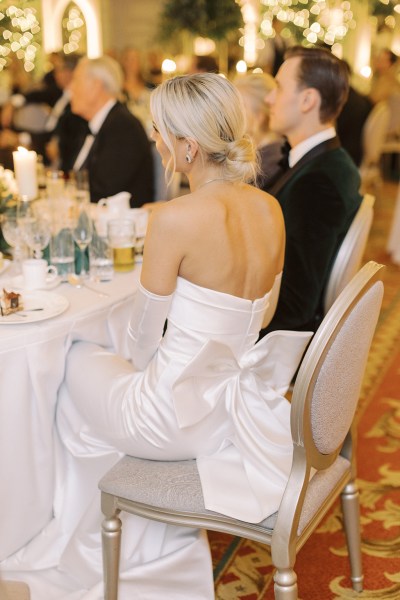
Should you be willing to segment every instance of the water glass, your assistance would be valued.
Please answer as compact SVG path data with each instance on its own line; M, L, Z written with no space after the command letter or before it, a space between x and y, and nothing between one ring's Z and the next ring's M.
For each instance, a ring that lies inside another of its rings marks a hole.
M68 187L72 196L79 202L90 202L90 195L89 180L88 171L85 169L78 171L69 171Z
M136 233L135 223L131 220L127 219L113 219L108 222L107 227L107 236L109 245L112 249L113 257L114 270L118 272L126 272L132 270L135 264L135 255Z
M75 267L75 252L74 241L71 229L69 228L63 228L52 235L50 242L50 261L57 269L58 274L61 278L63 282L68 280L68 275L74 273Z
M107 238L99 236L96 230L94 229L92 241L89 246L90 280L103 282L110 281L113 277L114 273L113 264L113 251L108 242Z

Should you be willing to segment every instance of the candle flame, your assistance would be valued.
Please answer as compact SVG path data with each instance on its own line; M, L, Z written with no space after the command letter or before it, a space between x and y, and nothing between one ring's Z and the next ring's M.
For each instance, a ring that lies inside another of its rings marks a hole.
M25 154L29 152L27 149L21 146L18 146L18 152L23 153L21 154Z

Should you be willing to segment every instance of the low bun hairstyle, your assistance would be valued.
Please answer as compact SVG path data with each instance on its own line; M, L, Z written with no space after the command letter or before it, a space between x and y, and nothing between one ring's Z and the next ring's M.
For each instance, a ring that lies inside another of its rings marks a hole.
M153 91L151 97L151 110L155 124L171 154L171 159L167 167L167 176L170 180L175 172L176 162L173 139L194 138L197 142L203 159L221 168L221 177L230 181L253 181L257 170L256 163L256 152L253 142L245 133L245 117L241 98L235 87L224 77L211 73L201 73L192 75L178 76L165 82Z

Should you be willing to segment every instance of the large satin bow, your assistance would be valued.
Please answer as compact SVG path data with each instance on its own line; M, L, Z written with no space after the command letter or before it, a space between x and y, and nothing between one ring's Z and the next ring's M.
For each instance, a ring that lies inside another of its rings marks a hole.
M179 426L183 428L192 426L204 419L213 417L213 410L217 419L229 421L228 434L216 451L211 455L196 457L206 508L249 522L259 522L277 510L290 472L292 457L292 440L290 428L290 405L283 395L287 390L311 336L311 332L276 331L269 334L238 359L227 345L214 341L209 341L183 371L173 387L174 404ZM221 414L221 406L226 412Z
M268 334L237 360L231 349L225 344L212 340L207 341L200 351L185 368L173 386L174 405L180 428L187 427L195 424L211 413L217 404L234 384L241 396L245 389L252 390L267 401L285 394L288 388L312 334L311 332L275 331ZM225 398L227 410L231 405L231 397Z

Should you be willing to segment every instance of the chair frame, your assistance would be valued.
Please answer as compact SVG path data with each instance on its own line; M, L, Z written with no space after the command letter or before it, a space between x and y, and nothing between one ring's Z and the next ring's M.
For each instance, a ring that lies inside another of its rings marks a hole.
M0 580L0 598L3 600L30 600L30 592L29 587L26 583L22 582L12 581L8 581Z
M311 402L318 377L326 357L344 322L357 304L372 286L379 282L379 294L384 295L381 273L382 265L370 261L363 267L343 291L328 313L313 339L302 362L293 391L291 417L291 426L293 442L293 461L292 468L279 510L276 514L257 524L244 522L201 508L196 512L153 506L135 500L134 485L130 491L131 499L115 494L115 484L120 474L113 475L114 467L100 481L102 511L105 517L102 526L105 600L117 600L121 523L118 515L122 511L170 524L208 529L251 539L271 547L272 562L276 569L274 580L275 599L280 600L297 600L297 577L293 568L297 554L340 494L341 498L346 537L349 553L352 585L355 591L361 592L363 579L361 557L358 489L355 480L356 473L353 448L353 424L344 440L333 452L322 454L317 448L312 437L311 424ZM318 510L312 510L311 517L303 514L308 489L314 482L317 487L329 469L339 467L333 488L327 490ZM125 456L118 464L124 465L131 477L130 468L132 463L143 463L144 467L151 469L155 463L166 469L165 481L168 485L168 462L146 461ZM182 488L187 480L187 476L198 477L195 461L181 461L185 466ZM318 471L310 481L310 468L314 468Z
M373 209L375 201L375 197L370 194L366 194L340 247L335 258L324 293L324 314L326 315L333 303L347 284L360 268L361 263L365 249L373 219ZM351 269L347 268L354 255L356 251L356 257Z

